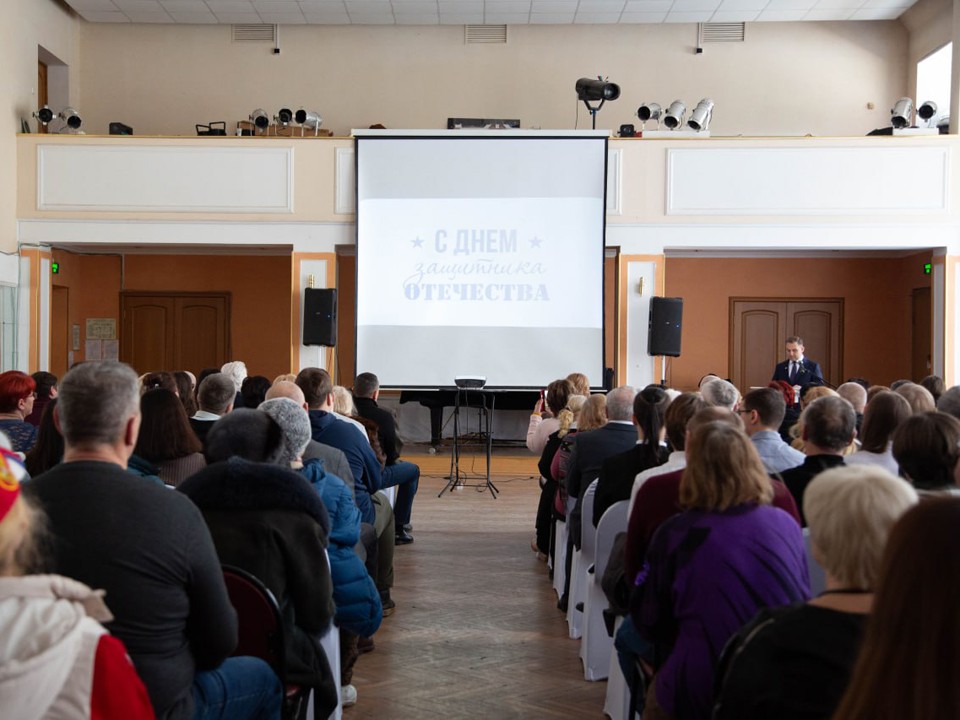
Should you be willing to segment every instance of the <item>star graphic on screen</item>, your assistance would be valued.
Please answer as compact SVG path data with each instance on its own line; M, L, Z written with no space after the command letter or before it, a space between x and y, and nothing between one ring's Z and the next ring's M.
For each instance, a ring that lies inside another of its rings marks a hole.
M529 240L530 244L532 248L540 248L543 241L543 239L535 236Z
M423 239L418 236L416 239L412 240L411 241L412 246L416 248L421 248L423 247L424 239Z

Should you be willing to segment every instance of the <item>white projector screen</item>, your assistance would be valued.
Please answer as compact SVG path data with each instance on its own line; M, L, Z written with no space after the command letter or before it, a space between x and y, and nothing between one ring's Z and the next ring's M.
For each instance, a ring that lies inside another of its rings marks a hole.
M357 372L375 372L383 387L450 387L458 375L485 376L489 388L539 388L572 372L585 372L595 386L601 385L603 370L603 283L607 134L589 132L552 134L539 131L435 132L423 135L357 131L356 136L357 190Z

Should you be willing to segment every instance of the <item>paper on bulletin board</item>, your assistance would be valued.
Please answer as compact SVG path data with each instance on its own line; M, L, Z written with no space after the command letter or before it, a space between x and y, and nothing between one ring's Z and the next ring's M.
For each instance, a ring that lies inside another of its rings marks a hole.
M102 347L103 341L99 339L87 339L85 342L85 360L90 361L98 361L102 359Z
M119 341L115 339L102 341L102 360L108 360L115 361L119 360Z
M108 340L117 338L117 322L115 318L86 318L86 333L85 335L87 339L95 339Z

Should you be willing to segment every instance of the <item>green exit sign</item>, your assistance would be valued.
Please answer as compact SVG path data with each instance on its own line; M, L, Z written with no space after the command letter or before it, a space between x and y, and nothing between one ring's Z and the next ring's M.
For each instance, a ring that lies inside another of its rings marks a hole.
M59 274L60 267L58 262L52 262L51 264L51 268L52 274Z
M924 274L929 276L932 272L932 263L925 263L923 267Z

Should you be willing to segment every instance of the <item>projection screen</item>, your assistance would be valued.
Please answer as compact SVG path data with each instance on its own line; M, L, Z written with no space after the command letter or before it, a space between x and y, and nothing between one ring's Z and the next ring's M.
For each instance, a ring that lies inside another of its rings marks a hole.
M572 372L582 372L600 386L603 368L603 283L607 134L593 131L552 133L542 131L430 132L355 131L357 192L357 372L376 372L383 387L427 388L450 387L458 375L485 376L489 388L537 388Z

